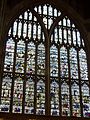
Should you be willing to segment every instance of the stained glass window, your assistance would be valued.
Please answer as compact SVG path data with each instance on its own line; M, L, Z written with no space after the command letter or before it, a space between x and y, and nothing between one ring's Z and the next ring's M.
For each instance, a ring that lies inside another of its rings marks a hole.
M90 101L88 73L87 61L86 50L82 36L78 29L75 25L72 20L71 20L58 9L55 8L55 6L48 4L41 4L43 5L38 5L31 9L26 9L28 10L20 14L11 26L8 32L7 40L5 42L5 46L4 63L2 71L3 71L1 83L0 112L20 113L27 114L42 115L61 116L90 117Z

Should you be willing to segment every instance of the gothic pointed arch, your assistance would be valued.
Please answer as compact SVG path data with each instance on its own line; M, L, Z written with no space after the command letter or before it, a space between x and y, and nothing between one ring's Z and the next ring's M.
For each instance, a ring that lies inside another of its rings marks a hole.
M81 33L73 21L65 14L53 5L48 3L44 4L40 4L36 5L32 8L27 8L27 10L23 12L18 16L10 27L8 33L7 38L5 41L5 51L2 72L1 86L0 107L0 112L7 113L14 113L34 115L43 115L69 117L73 116L74 117L90 117L90 96L89 89L88 66L87 61L86 46L83 38Z

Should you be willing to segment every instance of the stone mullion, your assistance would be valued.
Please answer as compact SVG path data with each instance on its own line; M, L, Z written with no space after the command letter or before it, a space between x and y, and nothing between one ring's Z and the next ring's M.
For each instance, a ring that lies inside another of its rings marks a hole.
M1 80L2 76L3 69L2 71L3 67L3 65L5 50L4 52L5 48L4 50L5 45L5 41L3 39L5 38L3 30L4 32L5 30L4 31L5 27L5 23L4 25L5 21L5 10L7 6L7 4L6 6L7 0L1 0L0 3L1 1L0 6L0 96L1 94L1 88L2 84L1 86L2 82L2 78ZM0 101L1 103L1 99L0 97ZM3 49L2 47L3 45Z

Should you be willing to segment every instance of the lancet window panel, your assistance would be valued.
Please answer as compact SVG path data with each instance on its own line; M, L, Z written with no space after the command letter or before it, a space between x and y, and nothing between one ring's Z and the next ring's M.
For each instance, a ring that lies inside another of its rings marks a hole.
M89 117L90 105L90 100L89 89L89 85L85 83L84 82L81 89L82 91L82 97L83 111L83 116L85 117Z
M68 57L67 50L63 45L60 49L60 74L61 78L68 77L69 76L68 73Z
M3 76L2 82L3 80L2 85L1 99L0 111L5 112L9 112L10 111L10 107L11 93L12 79L12 73L6 74L8 73L4 73Z
M59 82L57 80L51 79L50 88L50 92L51 106L51 115L55 116L59 116L60 111L59 110Z
M37 93L37 97L36 102L37 100L36 104L37 102L36 107L36 114L41 115L45 115L45 82L44 84L45 80L44 79L46 78L38 78L39 81L37 81L37 88L36 86Z
M58 76L58 50L56 46L54 45L53 44L50 48L50 76Z
M17 74L16 73L14 83L14 87L13 96L14 94L13 99L13 113L22 113L22 108L23 94L23 82L24 80L23 75Z
M70 116L70 98L69 85L68 85L66 81L65 83L65 81L61 79L62 83L61 81L62 85L61 83L61 106L62 104L61 111L62 109L61 115L64 116Z
M5 52L2 71L3 71L2 76L1 85L0 108L0 112L5 112L35 115L42 115L61 116L72 117L70 116L79 117L90 117L90 99L88 73L88 68L87 61L86 50L83 38L82 38L81 34L73 22L59 10L55 8L55 6L48 4L41 4L43 5L33 6L33 10L28 9L24 12L18 17L16 19L9 29L7 39L5 45ZM60 21L56 24L58 18ZM60 20L61 14L62 16ZM48 108L48 113L47 111Z
M14 57L15 47L15 43L13 39L11 38L9 39L8 40L6 43L5 58L4 63L4 71L8 72L7 71L13 72L11 71L13 71Z
M44 75L45 75L45 48L44 44L40 43L37 48L37 74Z
M26 81L26 85L25 96L25 112L24 110L25 114L34 114L34 103L35 93L34 95L35 90L34 85L35 87L35 78L36 77L32 76L27 75L26 77L27 77Z
M79 85L77 83L73 82L72 83L72 88L71 86L72 92L72 112L73 116L75 116L80 117L81 115L80 101L80 96Z

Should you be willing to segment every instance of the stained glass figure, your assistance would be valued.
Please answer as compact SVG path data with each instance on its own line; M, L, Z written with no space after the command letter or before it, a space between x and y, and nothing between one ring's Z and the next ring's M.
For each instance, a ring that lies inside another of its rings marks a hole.
M26 76L28 77L26 83L26 87L25 96L25 113L28 114L34 114L34 79L36 79L32 76L29 77L30 76Z
M70 68L71 72L70 70L71 74L71 78L76 79L78 78L78 70L77 57L77 51L73 48L71 48L70 51Z
M88 85L84 83L82 86L82 97L83 111L83 116L86 117L90 117L90 99L89 86Z
M14 54L15 44L16 43L12 40L14 39L8 39L8 41L6 43L6 49L5 54L4 67L4 71L8 71L7 72L9 71L12 72L13 70Z
M50 49L50 76L58 76L58 53L57 49L55 45L52 45Z
M78 117L82 116L81 115L80 102L80 96L79 85L74 82L72 85L71 89L72 91L72 112L73 116Z
M35 49L36 49L34 44L35 43L32 42L28 43L27 52L27 73L31 74L35 74Z
M37 102L36 114L41 115L45 115L45 82L44 84L43 80L39 80L37 83L37 100L36 104Z
M58 83L54 80L53 79L50 85L50 89L51 103L51 115L56 116L60 115L59 114L59 87Z
M82 48L79 52L79 56L80 70L80 75L82 80L88 80L88 76L87 65L86 54L84 50Z
M14 77L16 77L14 81L14 85L13 98L13 113L22 113L22 108L23 94L23 83L24 79L22 75L19 74Z
M61 78L69 77L68 76L68 61L67 54L67 50L64 46L60 48L60 74Z
M69 93L70 95L69 90L69 85L65 82L63 82L61 86L61 101L62 105L61 103L62 107L62 116L70 116L70 98Z
M15 71L21 73L25 72L24 71L24 67L25 55L25 45L24 41L20 40L21 41L17 42L17 47L16 56L16 60Z
M12 74L6 74L8 73L4 74L2 84L2 89L1 96L1 100L0 111L3 112L9 112L10 110L10 106L11 92L12 78Z
M40 75L38 74L42 75L45 75L45 47L42 43L38 45L37 56L37 74Z

